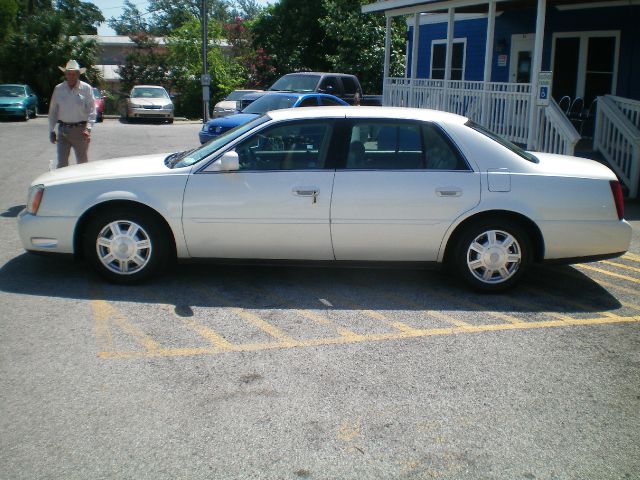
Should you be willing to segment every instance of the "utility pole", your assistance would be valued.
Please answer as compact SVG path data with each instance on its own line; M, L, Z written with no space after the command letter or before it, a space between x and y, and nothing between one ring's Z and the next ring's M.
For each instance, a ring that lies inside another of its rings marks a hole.
M201 12L202 34L202 61L203 67L201 79L203 106L203 123L206 123L209 119L209 107L210 93L209 89L210 85L210 77L208 73L207 56L208 39L207 28L207 0L201 0Z

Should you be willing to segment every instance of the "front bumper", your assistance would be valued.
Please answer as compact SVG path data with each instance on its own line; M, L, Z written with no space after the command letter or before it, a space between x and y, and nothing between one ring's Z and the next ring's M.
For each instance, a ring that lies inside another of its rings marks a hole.
M172 119L174 115L173 109L159 109L137 108L128 108L128 118L138 118L161 119Z
M27 108L25 105L20 107L0 107L0 117L18 117L22 118L26 115Z
M70 254L74 253L73 240L74 231L77 220L77 217L44 217L30 214L24 209L18 216L18 228L19 234L23 247L28 251L32 251L62 253Z

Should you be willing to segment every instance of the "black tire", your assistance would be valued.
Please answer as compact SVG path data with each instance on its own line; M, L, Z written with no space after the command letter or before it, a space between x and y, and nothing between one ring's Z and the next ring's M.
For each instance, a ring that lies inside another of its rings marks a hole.
M158 221L153 216L142 211L119 209L101 212L94 217L88 224L83 236L83 247L85 257L96 271L111 282L122 284L133 284L142 282L160 271L165 267L170 250L166 238L166 233Z
M532 243L525 230L517 223L507 220L496 219L471 224L466 227L457 238L453 252L452 264L463 281L476 290L484 292L497 292L506 290L516 285L531 263L532 255Z
M33 110L32 118L34 118L34 119L38 117L38 106L36 105Z
M174 119L172 118L171 118L167 120L168 124L172 124L174 123Z

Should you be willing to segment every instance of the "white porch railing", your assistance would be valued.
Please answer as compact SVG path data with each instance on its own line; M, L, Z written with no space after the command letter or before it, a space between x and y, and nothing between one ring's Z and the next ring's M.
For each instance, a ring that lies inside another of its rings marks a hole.
M620 108L619 104L626 105L636 103L632 100L622 99L626 102L620 102L620 97L614 97L608 95L598 98L594 137L594 149L599 150L619 176L622 181L629 189L629 198L637 198L640 180L640 129L632 122L634 118L638 121L638 116L633 114L633 110Z
M577 143L581 137L571 122L560 108L555 100L551 97L549 105L545 108L539 108L536 117L538 124L537 150L547 152L560 153L566 155L573 155Z
M625 98L611 95L608 95L607 98L611 99L631 122L636 128L640 129L640 101Z
M453 81L424 79L390 78L384 80L383 105L388 106L398 106L435 109L451 112L465 116L515 143L526 144L528 139L529 125L529 112L531 101L531 85L522 83L489 82L475 81ZM573 154L573 149L579 137L575 129L554 103L552 107L543 110L536 117L544 133L538 136L537 150L553 153Z

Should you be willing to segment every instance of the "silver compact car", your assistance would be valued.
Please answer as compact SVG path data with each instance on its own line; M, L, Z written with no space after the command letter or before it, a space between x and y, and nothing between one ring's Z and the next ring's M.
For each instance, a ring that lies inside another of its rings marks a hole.
M624 220L621 188L611 170L593 160L525 151L458 115L420 109L361 107L320 107L273 111L244 124L191 151L94 162L62 168L40 176L30 186L27 207L19 216L19 232L26 251L69 253L84 257L99 273L113 281L131 284L151 277L173 258L297 260L334 263L403 262L448 266L475 289L490 291L514 286L533 262L558 261L572 263L622 255L629 247L632 227Z
M146 85L139 85L133 87L127 99L126 106L126 119L129 121L141 119L166 121L173 124L174 116L174 106L170 96L164 88L160 86Z

